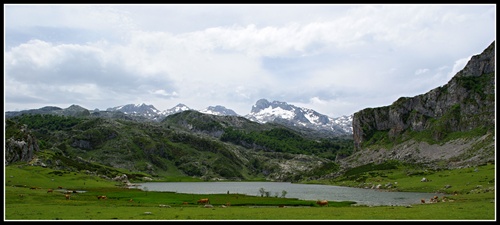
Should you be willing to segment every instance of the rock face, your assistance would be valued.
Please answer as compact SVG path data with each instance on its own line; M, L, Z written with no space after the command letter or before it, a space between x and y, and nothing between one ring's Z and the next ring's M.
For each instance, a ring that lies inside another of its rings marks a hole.
M353 117L353 128L354 152L360 151L384 137L392 141L405 138L419 132L427 132L435 142L441 141L450 133L459 131L464 132L483 128L487 130L493 130L495 125L495 41L480 54L472 57L463 70L459 71L447 84L436 88L424 94L413 97L401 97L391 105L377 108L368 108L355 113ZM394 146L394 152L405 148L402 146Z
M36 152L40 151L38 144L36 139L27 128L26 126L22 126L18 134L7 139L5 145L5 166L9 165L9 164L20 161L27 162L31 161L34 157Z

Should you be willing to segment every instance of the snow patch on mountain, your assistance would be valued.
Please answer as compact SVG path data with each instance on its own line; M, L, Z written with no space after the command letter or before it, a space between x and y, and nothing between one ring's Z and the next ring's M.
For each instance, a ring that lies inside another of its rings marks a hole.
M166 116L181 112L189 110L192 110L189 107L181 103L178 104L172 108L165 110L160 113L161 116Z
M238 114L232 110L230 109L225 108L224 106L218 105L216 106L210 106L204 109L200 110L201 113L216 115L223 116L238 116Z
M253 106L251 112L244 116L248 119L256 122L263 123L272 122L285 123L288 125L301 126L317 130L323 130L332 132L336 134L352 134L352 116L344 116L336 118L331 118L325 115L319 113L313 110L288 104L285 102L274 101L270 102L265 99L260 99Z
M141 104L129 104L115 107L109 108L105 111L119 111L124 113L124 114L136 116L142 116L148 119L153 119L161 112L152 105L147 105L143 103Z

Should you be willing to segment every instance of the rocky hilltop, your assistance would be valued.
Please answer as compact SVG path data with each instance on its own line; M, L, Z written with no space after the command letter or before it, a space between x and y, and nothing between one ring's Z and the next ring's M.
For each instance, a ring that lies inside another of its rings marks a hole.
M481 54L473 56L464 68L455 75L447 84L436 88L424 94L413 97L401 97L391 105L382 107L363 109L353 115L353 124L354 154L346 160L352 166L391 159L428 164L434 162L446 160L449 166L457 166L482 163L489 161L494 161L495 94L495 44L493 41ZM458 160L462 163L452 163Z

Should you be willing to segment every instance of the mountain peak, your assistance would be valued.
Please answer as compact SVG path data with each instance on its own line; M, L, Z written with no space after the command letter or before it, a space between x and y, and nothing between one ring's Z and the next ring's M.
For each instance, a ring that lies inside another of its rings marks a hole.
M160 111L157 109L152 105L147 105L144 103L140 104L127 104L125 105L108 108L107 111L119 111L124 113L125 114L130 115L143 116L149 119L151 119L155 118Z
M274 100L273 102L270 102L266 99L259 99L252 107L251 113L257 113L263 110L268 109L271 111L273 110L271 109L280 108L286 110L293 110L291 106L285 102L282 102Z
M230 116L238 116L238 114L232 110L220 105L215 105L217 106L210 106L200 111L200 112L208 114Z
M295 106L285 102L277 101L270 102L265 99L259 99L253 107L250 114L246 115L245 117L250 120L261 123L273 122L300 127L310 128L316 130L322 130L336 134L344 134L351 133L352 129L350 123L349 118L345 119L334 119L310 109Z
M174 114L180 112L184 111L191 110L189 107L184 104L180 103L175 106L169 109L162 111L161 114L162 116L166 116Z

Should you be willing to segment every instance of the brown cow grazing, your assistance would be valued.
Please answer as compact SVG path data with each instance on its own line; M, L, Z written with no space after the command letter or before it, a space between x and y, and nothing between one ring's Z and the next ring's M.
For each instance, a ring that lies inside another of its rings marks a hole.
M328 201L326 200L318 200L316 203L321 206L326 206L324 205L328 206Z
M65 194L66 201L67 200L69 200L71 196L70 194Z
M210 204L210 202L208 198L203 198L205 199L201 199L196 202L199 204Z
M97 199L105 199L103 200L107 199L107 197L103 195L99 196L97 196Z
M421 199L421 203L425 203L425 200L423 199Z
M49 189L48 188L47 193L53 193L53 189Z
M58 186L58 189L63 189L63 187L62 186Z

